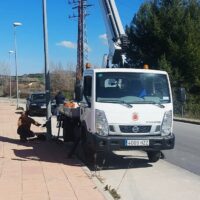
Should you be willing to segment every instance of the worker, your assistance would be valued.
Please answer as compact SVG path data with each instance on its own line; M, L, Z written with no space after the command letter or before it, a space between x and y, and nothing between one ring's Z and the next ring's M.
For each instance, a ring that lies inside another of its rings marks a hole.
M65 100L65 98L61 91L60 91L56 94L55 98L56 102L56 106L55 115L58 116L59 114L59 110L58 110L60 105L63 105Z
M139 94L140 99L141 98L145 98L143 97L147 96L147 93L145 88L142 88Z
M141 81L139 80L134 80L132 81L132 85L134 92L134 96L141 97L139 98L143 98L148 95L147 94L146 90L141 83Z
M28 111L23 111L21 115L18 120L18 127L17 132L20 136L20 141L22 142L26 142L28 137L29 138L36 136L36 134L32 131L30 130L31 126L31 124L33 124L39 127L40 126L44 127L45 125L46 124L42 125L41 124L35 121L35 120L28 116ZM42 134L37 134L38 138L43 138L43 140L45 136Z

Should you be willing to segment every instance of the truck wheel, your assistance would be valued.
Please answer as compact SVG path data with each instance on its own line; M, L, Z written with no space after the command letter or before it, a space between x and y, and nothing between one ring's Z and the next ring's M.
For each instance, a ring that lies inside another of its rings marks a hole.
M156 162L160 159L161 155L161 152L159 151L151 151L147 152L147 153L149 160L149 162L153 162L152 163Z

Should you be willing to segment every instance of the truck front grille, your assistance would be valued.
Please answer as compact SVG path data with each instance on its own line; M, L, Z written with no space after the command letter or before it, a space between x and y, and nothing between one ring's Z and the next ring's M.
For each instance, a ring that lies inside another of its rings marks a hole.
M120 125L119 127L121 132L124 133L149 133L151 129L151 126L130 126Z

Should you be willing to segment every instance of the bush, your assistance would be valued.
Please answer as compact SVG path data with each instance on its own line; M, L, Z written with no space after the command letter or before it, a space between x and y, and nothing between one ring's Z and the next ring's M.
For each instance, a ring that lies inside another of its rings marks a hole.
M186 112L185 115L190 118L200 119L200 103L199 105L200 100L200 96L194 95L188 95L188 99L186 104L185 107Z

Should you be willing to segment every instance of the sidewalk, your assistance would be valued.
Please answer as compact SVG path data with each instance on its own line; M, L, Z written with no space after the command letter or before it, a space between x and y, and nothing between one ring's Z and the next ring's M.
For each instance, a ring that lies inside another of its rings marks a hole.
M75 159L67 159L66 155L69 150L67 145L57 143L53 141L30 141L26 143L20 143L19 138L16 132L17 126L17 120L19 115L15 113L15 106L10 106L9 103L5 103L0 102L0 199L3 200L75 200L101 200L105 199L104 195L100 192L92 180L85 172L82 163ZM35 131L44 131L37 127L31 127Z

